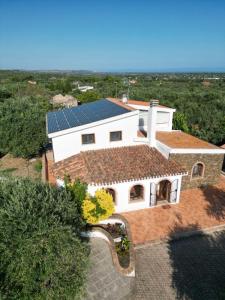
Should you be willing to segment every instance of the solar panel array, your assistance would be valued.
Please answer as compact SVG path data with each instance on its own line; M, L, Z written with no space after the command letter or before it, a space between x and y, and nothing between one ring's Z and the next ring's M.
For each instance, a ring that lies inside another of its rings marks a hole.
M110 101L106 99L102 99L94 102L89 103L81 105L76 107L68 108L53 112L49 112L47 115L47 125L48 133L52 133L63 130L75 127L80 126L94 122L130 112L131 111Z

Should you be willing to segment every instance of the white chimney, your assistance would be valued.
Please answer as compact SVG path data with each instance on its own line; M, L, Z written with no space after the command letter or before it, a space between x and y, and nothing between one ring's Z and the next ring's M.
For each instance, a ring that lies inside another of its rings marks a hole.
M156 132L157 114L157 107L159 103L159 101L157 100L151 100L150 103L150 105L148 113L148 120L147 135L149 142L150 147L156 147Z
M125 103L129 102L128 101L127 95L125 94L123 94L122 98L122 102Z

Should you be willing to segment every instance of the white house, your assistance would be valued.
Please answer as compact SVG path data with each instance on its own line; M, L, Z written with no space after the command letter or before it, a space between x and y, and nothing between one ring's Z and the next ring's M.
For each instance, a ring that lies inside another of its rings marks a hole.
M100 100L75 107L48 113L47 118L47 125L48 137L52 140L54 164L49 168L55 178L58 185L63 185L64 176L68 175L71 180L81 179L87 183L89 193L94 194L96 190L102 188L106 189L112 194L117 212L122 212L146 208L167 203L175 204L179 202L181 188L187 188L197 186L203 183L210 183L219 176L225 150L191 136L180 131L172 131L172 124L174 109L159 105L158 101L144 102L133 100L129 100L124 97L122 101L110 98Z

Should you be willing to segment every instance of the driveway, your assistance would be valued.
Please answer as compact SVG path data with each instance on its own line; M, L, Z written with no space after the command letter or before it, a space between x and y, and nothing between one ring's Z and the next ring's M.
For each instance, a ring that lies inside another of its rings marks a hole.
M133 292L134 278L125 276L118 272L113 265L111 253L108 243L102 239L98 238L92 238L90 241L91 250L90 257L90 268L88 274L86 291L86 295L84 296L83 300L130 300Z
M167 243L153 244L136 249L136 300L161 300L178 299L209 300L225 299L225 230L208 235L191 237Z

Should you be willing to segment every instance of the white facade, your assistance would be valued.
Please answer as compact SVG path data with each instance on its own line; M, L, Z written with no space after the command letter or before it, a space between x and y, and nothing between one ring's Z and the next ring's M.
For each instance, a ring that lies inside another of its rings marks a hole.
M156 130L159 131L171 131L172 129L173 114L175 110L171 109L156 107L157 108L156 123ZM141 109L139 112L139 126L140 130L144 130L147 131L148 129L148 114L149 108L145 106L145 110Z
M131 146L143 144L147 144L151 147L156 147L167 159L169 155L169 151L165 148L163 144L156 140L156 130L163 130L168 131L172 130L173 109L160 107L155 105L150 107L137 105L136 109L124 114L113 117L107 119L60 131L55 132L48 135L52 140L53 149L55 162L63 160L84 151L101 149L105 149L113 147ZM133 181L129 181L107 185L88 185L88 191L92 196L98 188L109 188L115 190L115 208L117 213L148 208L163 202L157 202L157 189L159 189L159 183L164 180L168 180L170 186L167 199L170 203L179 203L180 191L182 175L154 178L150 178ZM143 198L136 201L130 199L130 189L137 184L143 186ZM94 134L96 142L88 144L82 144L82 134ZM118 141L110 141L110 132L122 131L122 139ZM141 138L137 137L137 130L145 129L148 133L147 138ZM57 184L61 186L64 184L62 180L58 179ZM139 124L142 117L143 119L143 124ZM139 110L141 106L143 110Z
M122 115L86 125L77 127L59 132L54 133L52 138L52 142L54 154L54 158L55 162L57 162L64 159L79 153L82 151L93 150L115 147L127 146L136 144L133 138L137 136L138 122L138 111L134 111ZM82 134L95 134L95 143L89 144L82 144ZM110 142L110 132L114 131L122 131L122 140L118 141Z
M103 185L99 186L95 185L88 185L88 192L92 195L94 195L95 191L102 188L109 188L115 190L115 209L116 213L118 213L136 210L148 208L153 207L157 204L156 201L156 191L159 182L163 180L167 180L171 182L170 203L175 204L179 202L180 196L180 189L181 185L182 175L176 175L178 176L173 176L147 179L143 180L130 181L108 185ZM130 201L130 192L131 188L136 185L142 185L144 189L144 195L143 200L134 201Z

